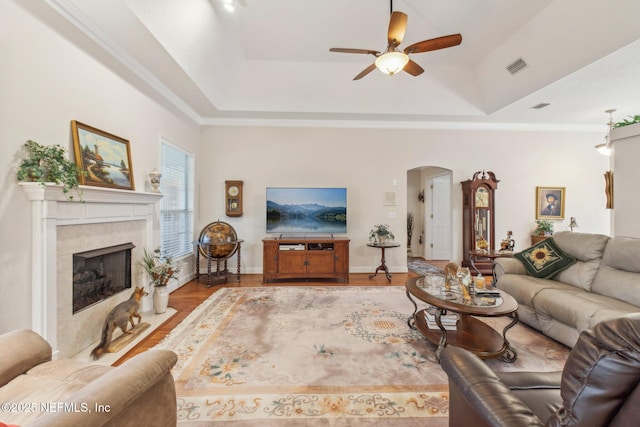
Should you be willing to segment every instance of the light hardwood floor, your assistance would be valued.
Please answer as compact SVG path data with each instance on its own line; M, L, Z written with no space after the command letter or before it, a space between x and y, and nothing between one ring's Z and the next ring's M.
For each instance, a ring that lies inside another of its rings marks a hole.
M340 282L324 281L292 281L263 284L261 274L242 275L240 283L230 282L229 284L206 287L206 278L201 278L201 283L193 280L170 294L170 306L177 310L176 314L164 323L113 364L117 366L135 355L155 346L195 308L213 293L223 287L291 286L312 286L316 285L323 286L403 286L408 278L415 277L413 272L407 273L393 273L391 282L387 281L384 275L379 273L374 279L369 279L369 274L349 274L349 284ZM437 267L443 268L449 261L426 261Z

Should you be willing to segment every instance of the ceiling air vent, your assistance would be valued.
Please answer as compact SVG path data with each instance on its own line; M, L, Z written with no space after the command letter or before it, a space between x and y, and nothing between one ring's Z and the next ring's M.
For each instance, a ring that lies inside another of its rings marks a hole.
M550 105L550 103L544 103L544 102L533 106L532 109L541 109L546 107Z
M519 58L511 64L506 67L506 68L512 75L520 71L526 67L527 67L527 63L521 58Z

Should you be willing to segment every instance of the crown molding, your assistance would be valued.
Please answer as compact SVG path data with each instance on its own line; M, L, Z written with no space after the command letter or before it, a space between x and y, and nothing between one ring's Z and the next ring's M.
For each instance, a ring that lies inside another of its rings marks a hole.
M399 121L349 120L280 119L240 118L206 118L199 124L206 126L253 127L287 127L300 128L304 127L327 128L385 129L430 130L473 130L496 131L543 132L577 132L602 133L602 126L586 125L540 124L522 123L497 123L463 122L421 121Z
M152 73L137 60L126 52L120 45L116 43L102 31L84 14L70 2L66 0L43 0L52 8L83 33L134 74L191 120L196 123L200 123L202 119L195 111L164 84Z
M165 100L197 125L202 126L287 127L301 128L305 127L328 128L389 129L457 130L473 130L535 132L545 131L560 132L593 132L602 133L602 126L579 125L483 122L400 120L377 119L349 120L333 119L254 117L204 117L200 115L164 84L135 58L103 32L69 0L43 0L47 4L129 70ZM221 111L221 115L228 112Z

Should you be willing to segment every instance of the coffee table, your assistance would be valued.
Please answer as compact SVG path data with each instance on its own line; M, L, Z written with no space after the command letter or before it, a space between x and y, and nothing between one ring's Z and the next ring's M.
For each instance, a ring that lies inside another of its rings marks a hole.
M436 352L436 359L440 361L440 353L447 344L463 348L470 351L484 359L491 358L499 358L505 362L512 363L517 359L517 352L511 346L506 337L507 331L518 323L518 304L513 297L501 290L494 288L490 289L500 294L494 306L479 297L475 297L470 301L464 301L458 289L452 288L451 294L446 294L440 289L430 285L424 276L410 278L405 284L407 296L414 306L414 311L407 321L411 329L416 329L429 341L438 346ZM475 317L500 317L507 316L513 320L503 330L501 334L490 326ZM429 328L425 316L426 307L419 310L417 299L435 308L435 318L438 328ZM456 313L460 316L455 330L446 330L441 321L441 317L449 312Z

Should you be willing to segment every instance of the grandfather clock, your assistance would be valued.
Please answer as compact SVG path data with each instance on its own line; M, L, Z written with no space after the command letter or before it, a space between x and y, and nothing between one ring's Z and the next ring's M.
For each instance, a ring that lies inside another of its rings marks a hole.
M463 257L462 266L471 267L472 273L476 273L470 260L473 255L475 268L484 274L489 275L492 271L492 259L481 257L482 253L488 253L495 249L495 193L498 181L493 172L483 170L475 173L472 179L461 182L463 195Z

